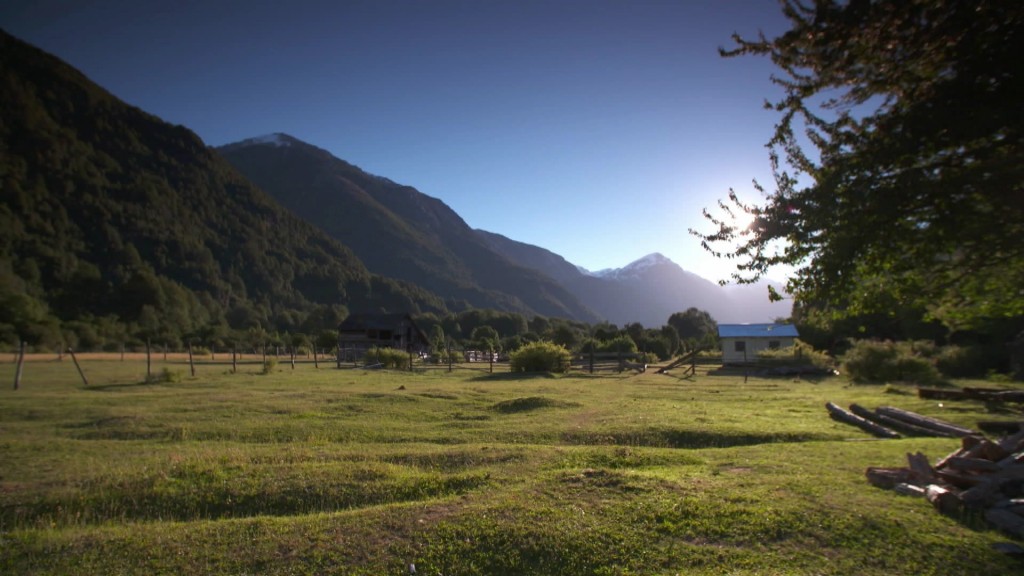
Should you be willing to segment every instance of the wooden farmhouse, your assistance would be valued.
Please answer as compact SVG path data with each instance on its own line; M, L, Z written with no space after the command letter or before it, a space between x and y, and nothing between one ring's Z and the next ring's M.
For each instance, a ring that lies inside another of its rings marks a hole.
M361 352L374 347L381 348L392 348L414 353L420 352L429 348L429 340L425 334L407 313L396 313L392 314L353 314L346 318L338 327L339 349L346 352Z
M798 334L795 326L788 324L719 324L718 330L723 357L723 364L742 364L756 362L758 351L790 347L794 345Z

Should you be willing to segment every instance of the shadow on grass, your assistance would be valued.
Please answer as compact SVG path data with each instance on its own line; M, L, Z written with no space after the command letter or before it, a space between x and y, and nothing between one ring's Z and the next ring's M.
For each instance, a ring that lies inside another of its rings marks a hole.
M775 443L785 443L827 440L834 440L831 436L821 434L780 432L772 433L720 433L696 430L676 429L653 429L632 431L574 431L563 434L562 439L566 444L585 445L616 445L670 448L718 448Z
M734 378L745 377L764 379L793 379L815 384L834 378L834 374L820 373L811 367L806 371L780 371L769 368L758 368L724 367L708 370L707 375L713 377L730 377Z
M691 374L685 375L686 376L673 374L669 372L665 372L660 374L661 376L665 376L675 380L678 382L696 382L697 380L695 376Z
M501 372L499 373L490 373L470 378L470 380L482 382L493 381L499 382L502 381L521 381L535 379L555 379L559 376L548 372Z
M115 390L157 386L168 383L164 380L152 381L147 381L142 381L134 382L114 383L95 385L91 385L82 387L83 390L96 391L115 391Z

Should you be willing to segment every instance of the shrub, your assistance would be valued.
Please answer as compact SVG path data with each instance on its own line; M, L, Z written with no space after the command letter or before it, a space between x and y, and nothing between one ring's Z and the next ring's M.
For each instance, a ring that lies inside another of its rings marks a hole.
M364 363L368 366L378 365L382 368L398 369L401 370L409 368L409 356L406 352L392 348L370 348L364 357Z
M513 353L510 358L512 372L567 372L570 365L571 357L570 352L562 346L549 342L533 342L525 345Z
M941 376L933 361L923 354L932 355L935 351L934 346L924 346L919 343L899 343L862 340L855 342L843 357L843 370L855 382L881 382L900 381L919 384L933 384L942 380Z
M263 367L260 373L264 375L267 375L272 373L278 362L276 358L268 357L264 362Z
M811 345L796 339L794 346L770 350L762 350L757 353L759 362L769 364L812 366L823 368L833 368L834 360L827 353L815 350Z
M936 366L944 376L952 378L961 378L982 377L986 375L988 367L984 352L980 347L945 346L939 353L936 360Z
M152 374L147 381L149 383L176 383L181 381L182 377L182 373L179 371L173 371L166 367L162 369L162 371L156 374Z
M638 363L647 364L654 364L660 361L659 355L653 352L646 352L642 353L637 353L634 360Z

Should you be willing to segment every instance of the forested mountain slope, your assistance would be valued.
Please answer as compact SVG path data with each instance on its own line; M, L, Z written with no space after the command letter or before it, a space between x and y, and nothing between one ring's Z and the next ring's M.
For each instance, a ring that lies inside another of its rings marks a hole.
M537 270L517 265L493 250L464 220L442 201L382 177L370 174L316 147L284 134L274 134L220 147L218 151L251 180L296 214L318 226L353 250L373 272L415 283L452 301L455 308L468 306L594 322L598 317L579 302L573 293Z
M39 345L74 339L101 341L119 331L176 341L186 335L249 328L291 330L330 322L345 310L444 311L442 300L424 290L371 274L351 250L286 210L252 184L185 127L171 125L121 101L60 60L0 31L0 295L0 339L11 342L21 337Z

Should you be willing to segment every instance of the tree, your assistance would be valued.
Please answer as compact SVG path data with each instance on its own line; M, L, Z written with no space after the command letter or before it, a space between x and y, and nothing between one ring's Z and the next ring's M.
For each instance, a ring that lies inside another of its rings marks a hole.
M701 344L712 342L717 336L717 324L709 313L692 306L684 312L675 312L668 319L667 324L677 332L679 338L687 343L688 348L693 348Z
M722 56L768 55L782 73L772 78L785 95L765 106L782 114L769 145L775 188L760 205L743 203L732 190L719 216L704 212L715 228L709 234L691 230L710 252L738 260L735 281L752 282L776 264L796 267L786 289L799 300L823 303L835 311L854 314L875 312L890 304L921 307L951 328L969 327L990 318L1024 315L1024 241L1024 119L1019 102L1024 86L1019 58L1024 51L1024 3L1001 0L816 1L783 0L782 8L792 28L775 39L733 37L737 45ZM740 229L736 211L752 216L752 225Z
M482 325L474 328L471 334L470 339L475 347L485 351L495 351L499 348L500 337L498 333L493 327L486 325Z

